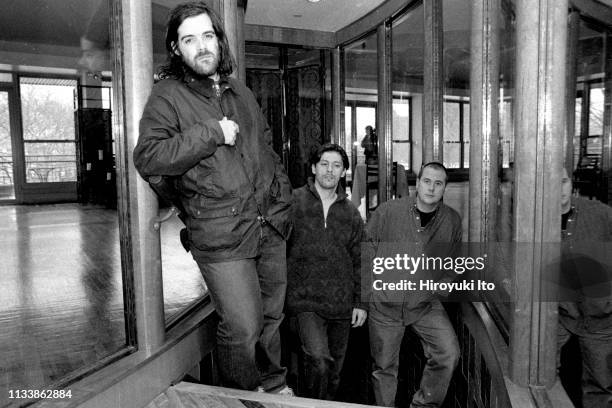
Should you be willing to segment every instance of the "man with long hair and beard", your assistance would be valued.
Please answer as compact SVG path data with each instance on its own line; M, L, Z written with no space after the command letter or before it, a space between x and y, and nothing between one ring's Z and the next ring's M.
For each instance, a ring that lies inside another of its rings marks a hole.
M146 179L163 177L175 187L186 224L189 248L200 269L220 318L217 333L217 348L222 385L234 388L292 394L285 381L286 369L280 365L280 345L279 326L282 320L286 285L286 239L290 233L289 209L291 201L291 189L288 178L278 157L271 147L271 132L252 92L240 82L230 76L234 68L227 39L218 16L203 2L189 2L177 6L170 12L165 43L169 60L158 72L160 80L153 88L140 123L140 137L134 152L134 163L140 174Z

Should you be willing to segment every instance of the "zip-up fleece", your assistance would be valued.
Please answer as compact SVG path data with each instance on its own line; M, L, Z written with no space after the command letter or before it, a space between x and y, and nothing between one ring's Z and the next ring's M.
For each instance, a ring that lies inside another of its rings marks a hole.
M187 213L185 218L192 252L195 258L204 262L227 261L257 256L262 217L286 239L290 232L289 213L291 198L291 187L280 160L271 147L271 132L252 92L240 82L232 78L222 78L218 86L209 78L197 78L187 73L182 79L165 79L154 85L140 122L140 136L133 154L135 167L145 179L154 176L174 176L176 188L182 193L181 201ZM223 133L218 122L224 117L235 121L240 129L235 146L225 145Z
M345 192L338 192L338 198L331 204L325 220L322 201L310 179L308 184L294 191L294 201L292 216L294 228L288 243L288 281L286 305L288 313L295 314L302 312L314 312L325 318L350 318L353 308L367 309L360 299L360 271L361 259L360 250L364 227L359 212L347 198Z

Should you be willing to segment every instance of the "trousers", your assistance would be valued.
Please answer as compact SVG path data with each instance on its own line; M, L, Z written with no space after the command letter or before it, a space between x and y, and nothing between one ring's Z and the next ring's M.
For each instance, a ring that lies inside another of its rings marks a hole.
M582 400L583 408L612 408L612 330L608 329L598 330L587 330L574 322L565 322L565 318L561 317L559 321L557 344L557 364L559 368L561 360L560 356L562 347L568 342L572 335L577 336L579 344L582 362Z
M334 400L340 381L340 374L343 364L347 348L350 330L350 319L326 319L313 312L303 312L297 314L297 320L298 332L304 358L304 387L300 390L304 397L328 400Z
M444 401L453 372L458 363L460 351L457 337L450 321L443 307L439 301L433 301L430 310L423 315L415 322L409 325L419 338L423 348L426 361L420 384L419 390L414 394L410 407L439 407ZM386 406L394 406L397 389L400 348L406 327L401 321L393 322L377 319L377 315L371 313L369 319L369 330L371 351L374 362L374 367L372 375L374 392L377 405Z
M216 334L220 379L223 386L247 390L253 390L261 386L267 391L279 389L285 386L286 369L281 366L281 346L279 328L284 316L283 309L287 282L286 273L286 242L268 225L263 225L260 240L260 250L258 256L252 258L213 263L197 262L206 284L220 320Z

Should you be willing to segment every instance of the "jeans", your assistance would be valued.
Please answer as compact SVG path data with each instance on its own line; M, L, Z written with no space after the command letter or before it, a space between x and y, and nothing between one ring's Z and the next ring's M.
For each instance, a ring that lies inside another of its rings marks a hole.
M455 332L443 307L439 301L434 301L430 310L417 321L410 325L419 338L423 347L426 363L418 391L414 394L410 407L439 407L443 403L454 370L458 362L460 351ZM374 392L377 405L384 406L394 406L397 389L397 382L400 348L406 327L400 322L392 322L377 319L376 315L370 314L369 319L369 328L371 352L374 360L374 369L372 374Z
M340 381L340 374L343 364L348 342L350 330L350 319L326 319L313 312L304 312L297 314L297 324L302 350L304 354L304 386L301 392L304 397L329 400L334 400Z
M248 390L253 390L260 386L267 390L274 390L285 386L286 369L280 365L281 351L279 328L284 316L283 310L286 287L286 242L268 226L263 226L260 241L260 252L256 258L245 259L215 263L198 263L220 320L217 330L217 355L222 386Z
M611 329L598 331L587 331L583 328L579 327L575 333L569 330L563 322L563 318L559 320L558 333L557 366L560 367L560 359L561 349L569 340L572 335L576 335L578 338L582 361L582 400L583 408L612 408L612 333Z

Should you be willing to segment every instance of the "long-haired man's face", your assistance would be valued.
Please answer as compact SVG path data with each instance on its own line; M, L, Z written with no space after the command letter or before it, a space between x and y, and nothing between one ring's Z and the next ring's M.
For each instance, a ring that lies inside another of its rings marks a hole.
M212 21L206 13L186 18L177 29L178 39L174 45L174 52L181 57L185 64L198 74L204 76L210 77L216 75L219 62L219 43L213 27Z

